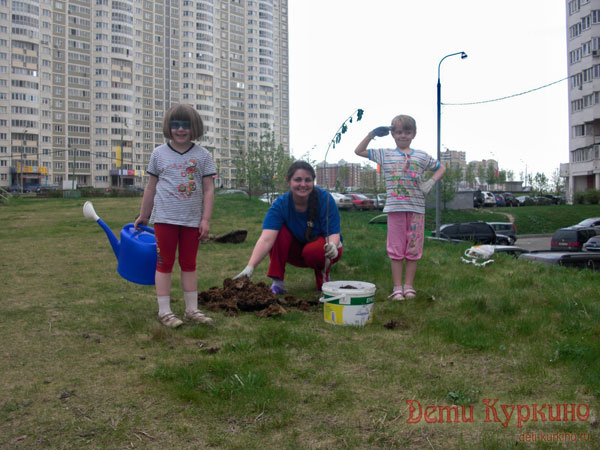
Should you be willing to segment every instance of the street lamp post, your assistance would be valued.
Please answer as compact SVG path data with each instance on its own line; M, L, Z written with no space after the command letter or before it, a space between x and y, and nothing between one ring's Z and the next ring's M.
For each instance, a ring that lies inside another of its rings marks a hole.
M437 160L441 162L441 93L440 70L442 62L447 58L456 55L460 55L462 59L468 58L466 52L456 52L445 56L439 61L438 68L437 91ZM440 223L441 201L441 194L440 185L439 181L436 185L436 237L440 237Z

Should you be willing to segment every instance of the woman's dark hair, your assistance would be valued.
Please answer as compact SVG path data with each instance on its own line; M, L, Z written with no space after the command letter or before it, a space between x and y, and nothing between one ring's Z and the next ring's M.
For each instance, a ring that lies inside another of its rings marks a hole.
M318 194L314 186L308 198L307 221L307 227L305 231L305 238L307 242L315 241L316 237L312 237L312 231L314 227L318 211ZM312 166L307 162L298 160L292 163L288 169L286 176L286 181L289 182L297 170L304 170L311 174L314 183L316 174Z

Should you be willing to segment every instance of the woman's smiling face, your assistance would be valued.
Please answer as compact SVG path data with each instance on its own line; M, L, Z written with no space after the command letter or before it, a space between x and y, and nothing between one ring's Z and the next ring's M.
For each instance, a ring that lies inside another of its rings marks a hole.
M308 197L314 188L314 179L311 173L303 169L299 169L294 172L293 176L289 180L289 186L292 193L296 198L301 199L308 198Z

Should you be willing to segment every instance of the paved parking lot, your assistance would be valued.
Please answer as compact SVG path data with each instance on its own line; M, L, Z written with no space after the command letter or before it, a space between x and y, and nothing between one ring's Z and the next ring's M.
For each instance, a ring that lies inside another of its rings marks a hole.
M518 235L515 245L524 248L529 251L540 250L550 250L550 243L552 235L550 234L538 235Z

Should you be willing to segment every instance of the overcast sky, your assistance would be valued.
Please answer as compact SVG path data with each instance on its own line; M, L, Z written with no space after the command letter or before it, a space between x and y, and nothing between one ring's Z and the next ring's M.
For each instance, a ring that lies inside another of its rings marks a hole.
M354 148L369 131L380 125L388 125L396 114L407 114L416 118L418 131L412 146L437 156L437 136L436 88L439 62L446 55L464 50L469 58L449 57L441 64L441 103L469 103L501 98L534 89L567 77L565 0L505 0L501 1L457 0L404 1L398 0L289 0L290 120L290 150L297 159L309 151L311 160L322 161L330 141L346 118L358 108L364 109L363 120L350 124L340 143L327 154L327 163L334 163L342 159L352 162L367 161L354 155ZM441 135L442 152L446 149L466 151L467 161L495 158L502 169L513 170L516 180L526 168L528 173L544 172L549 176L563 163L568 162L568 84L566 80L546 88L505 100L470 106L442 106ZM395 147L390 136L373 141L370 148Z

